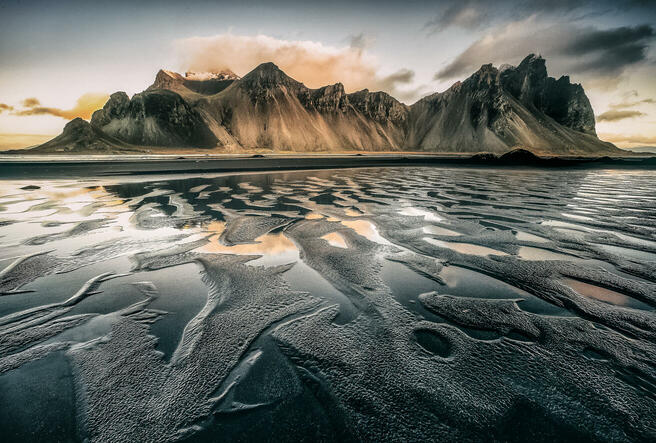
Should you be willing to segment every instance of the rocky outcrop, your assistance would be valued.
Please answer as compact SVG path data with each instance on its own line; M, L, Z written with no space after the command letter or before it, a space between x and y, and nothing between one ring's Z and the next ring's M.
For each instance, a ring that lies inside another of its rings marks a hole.
M501 71L499 75L499 82L502 87L527 107L531 107L550 117L560 124L580 132L595 135L595 118L591 105L580 84L571 84L568 76L562 76L557 80L547 75L546 62L542 57L531 54L524 59L516 68L509 68Z
M505 67L500 70L489 64L485 65L465 81L456 83L444 93L436 93L421 100L411 107L408 119L410 123L404 147L413 150L459 152L504 152L515 147L526 147L544 154L589 154L619 152L612 144L601 141L596 137L593 111L580 85L570 83L566 76L556 80L548 76L543 58L530 55L517 67Z
M315 89L311 89L288 76L273 63L263 63L220 93L197 102L197 108L211 124L219 140L219 146L230 149L268 148L274 150L304 152L348 150L400 150L403 142L404 128L395 121L383 120L378 121L372 117L373 109L364 113L362 109L352 104L341 83ZM405 107L396 100L390 97L386 103L380 103L381 115L388 112L387 107Z
M113 94L103 108L92 115L91 125L101 130L105 133L131 144L147 146L190 147L208 148L216 145L217 139L196 110L178 94L172 91L163 89L155 89L136 94L130 100L123 91Z
M370 92L368 88L348 95L349 101L361 114L378 122L385 124L390 123L395 125L404 126L408 116L409 107L399 102L387 93L381 91L375 92Z
M92 115L91 126L130 144L147 146L196 147L235 152L246 149L263 148L279 151L303 152L364 150L372 151L489 152L502 153L514 148L528 148L542 154L605 154L622 151L596 137L593 111L581 85L571 83L567 75L557 79L548 76L544 59L530 54L517 67L485 65L470 77L443 92L428 96L408 107L386 93L363 90L348 94L340 82L313 90L288 76L273 63L263 63L242 78L229 71L214 73L188 73L184 76L170 71L159 71L153 84L145 91L130 98L123 92L113 94L104 107Z
M31 150L38 153L119 153L134 152L138 148L127 145L124 141L117 139L92 126L86 121L80 118L76 118L65 125L63 132L60 135L44 144L43 144Z
M130 99L126 93L121 91L111 94L109 99L105 104L102 109L94 112L91 119L91 123L94 127L101 128L110 124L113 120L122 119L130 114Z
M305 94L300 97L302 103L306 108L315 110L320 113L343 113L348 111L350 101L341 82L336 84L327 86L313 90L304 90Z

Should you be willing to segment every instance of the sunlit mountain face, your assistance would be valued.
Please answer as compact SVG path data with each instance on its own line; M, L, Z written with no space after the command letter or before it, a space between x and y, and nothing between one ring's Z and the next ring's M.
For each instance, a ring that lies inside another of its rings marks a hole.
M347 94L364 89L386 92L408 106L425 96L448 90L454 83L465 79L485 64L517 66L527 54L536 53L548 60L549 74L557 79L564 74L584 87L597 119L597 131L601 139L623 147L654 146L654 82L653 51L655 12L650 2L571 1L534 3L512 0L491 3L479 1L341 2L252 2L244 6L233 2L115 2L105 5L65 0L52 9L40 0L3 2L0 22L3 62L0 72L0 134L57 135L74 116L89 119L112 92L125 91L129 97L146 89L159 69L193 74L198 81L226 71L242 77L262 63L272 62L291 77L314 89L341 82Z

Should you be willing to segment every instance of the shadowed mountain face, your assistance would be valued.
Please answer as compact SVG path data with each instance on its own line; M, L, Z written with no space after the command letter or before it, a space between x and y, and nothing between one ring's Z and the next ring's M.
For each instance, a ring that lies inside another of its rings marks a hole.
M241 79L230 71L211 74L188 73L184 76L168 71L159 71L154 83L145 91L130 98L123 92L113 94L102 110L95 112L90 124L103 132L131 144L154 146L214 148L229 152L257 148L299 152L347 150L457 152L504 152L515 147L526 147L545 154L589 154L621 152L611 144L596 138L593 110L580 84L572 84L566 75L557 80L547 75L544 58L530 55L516 67L506 66L499 69L487 64L466 80L455 84L445 92L433 94L408 107L385 93L365 90L347 94L341 82L313 90L288 76L272 63L263 63Z
M517 68L502 69L499 74L499 80L503 88L530 110L535 110L543 113L560 124L579 132L596 135L593 110L581 85L570 83L569 76L563 76L557 80L547 75L545 60L540 57L530 55L523 60Z
M485 65L465 81L454 84L449 90L426 97L412 106L409 115L410 125L404 145L427 151L448 151L465 152L478 151L503 152L514 146L525 146L542 153L563 154L586 154L619 152L612 144L601 141L596 136L593 110L580 84L571 84L567 76L557 80L547 75L544 59L530 54L518 67L503 67L499 70L491 65Z
M114 93L102 109L94 113L91 120L91 125L107 134L111 135L127 142L140 145L163 146L191 146L203 148L215 147L217 139L196 110L178 93L164 89L155 89L136 94L130 100L124 92Z
M64 127L62 134L36 148L39 152L46 153L86 153L90 152L111 153L122 153L136 150L137 148L126 143L108 134L93 126L86 121L80 118L75 118Z

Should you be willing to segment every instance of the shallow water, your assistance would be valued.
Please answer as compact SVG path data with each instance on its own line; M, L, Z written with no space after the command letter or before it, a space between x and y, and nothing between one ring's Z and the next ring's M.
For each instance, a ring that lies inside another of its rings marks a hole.
M655 440L656 436L656 177L654 172L599 170L512 170L410 167L223 175L98 177L90 179L0 181L0 440L27 441L310 440L537 440L578 438L617 441Z

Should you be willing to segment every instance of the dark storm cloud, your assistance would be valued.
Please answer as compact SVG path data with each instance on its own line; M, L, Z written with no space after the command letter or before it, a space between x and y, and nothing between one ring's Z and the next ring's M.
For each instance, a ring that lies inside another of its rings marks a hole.
M649 39L655 35L654 29L649 25L643 25L632 27L622 27L605 30L597 30L581 36L578 40L571 43L567 49L568 54L579 55L598 50L607 50L620 48L624 48L635 45L641 48L645 46L639 43Z
M413 70L406 69L402 69L384 78L383 80L391 85L406 84L412 83L414 79L415 73Z
M601 0L594 1L588 0L548 0L538 1L514 0L499 0L492 2L484 0L448 0L437 3L437 14L425 24L425 28L432 33L439 32L451 27L458 27L466 29L474 29L487 27L510 21L522 20L535 15L567 16L568 20L575 21L607 14L616 11L641 10L648 10L656 5L653 0L635 0L623 1Z
M642 112L633 110L610 110L601 114L596 117L597 122L603 122L601 121L611 122L618 121L630 118L640 117L646 115Z
M584 74L590 78L604 79L615 79L628 67L647 60L647 53L649 46L656 36L654 29L651 25L640 25L632 27L620 27L602 30L591 26L581 27L571 23L543 26L533 17L523 21L510 23L491 32L475 42L435 75L435 80L441 80L455 78L470 74L485 63L516 63L529 53L540 53L545 57L551 67L556 67L557 72L571 74Z
M410 102L415 100L421 94L427 85L420 85L414 88L406 89L404 87L412 84L415 79L415 71L408 69L401 69L381 79L381 89L384 90L394 91L394 97L403 102Z
M451 26L472 29L479 27L489 16L489 12L480 1L464 1L460 2L455 2L449 5L438 15L426 23L425 27L432 32L438 32Z
M624 66L634 64L645 60L648 46L656 34L653 27L649 25L642 25L633 27L622 27L605 30L591 30L587 33L583 33L563 47L563 54L571 56L586 56L590 54L597 54L598 56L581 62L578 66L578 72L584 72L591 71L600 73L621 71Z

